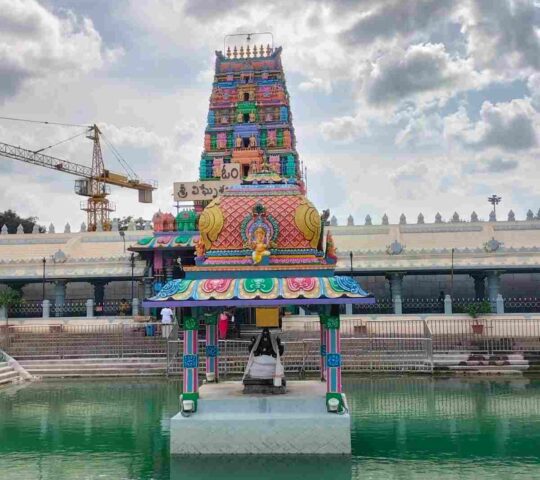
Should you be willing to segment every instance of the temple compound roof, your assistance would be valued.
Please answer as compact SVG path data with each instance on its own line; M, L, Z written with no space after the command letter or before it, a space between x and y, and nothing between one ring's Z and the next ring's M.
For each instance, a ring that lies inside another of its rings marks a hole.
M368 294L350 277L334 277L336 257L331 235L327 235L325 252L323 227L325 220L307 198L297 155L288 98L281 61L281 50L262 49L251 52L216 52L216 68L205 139L205 151L201 160L200 179L205 180L220 174L223 163L239 164L241 168L242 183L231 186L203 207L198 223L199 234L195 247L195 265L184 265L185 278L169 281L146 305L208 306L215 305L283 305L299 303L361 303L374 301L373 296Z
M124 242L118 231L112 232L77 232L40 234L0 234L0 282L37 282L43 280L43 259L45 259L47 280L62 279L80 281L98 278L107 278L111 280L125 280L131 277L130 253L124 250ZM125 236L126 246L149 234L146 231L126 231ZM139 278L145 274L145 261L135 260L133 276Z

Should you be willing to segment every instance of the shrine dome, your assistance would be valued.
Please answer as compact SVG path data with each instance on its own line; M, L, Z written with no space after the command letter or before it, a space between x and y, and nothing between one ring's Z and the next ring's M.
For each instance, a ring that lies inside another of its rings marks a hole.
M326 262L322 248L322 219L314 206L303 194L302 189L299 185L290 183L273 183L263 184L255 183L232 186L212 202L203 210L199 220L200 242L196 260L197 265L206 267L215 266L244 266L269 267L302 265L307 266L325 266ZM262 255L254 254L257 250Z

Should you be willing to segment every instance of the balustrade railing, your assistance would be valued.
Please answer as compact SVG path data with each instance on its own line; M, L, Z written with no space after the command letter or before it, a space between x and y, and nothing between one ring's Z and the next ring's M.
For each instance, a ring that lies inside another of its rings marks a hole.
M504 298L504 307L506 313L525 313L540 312L540 298L536 297L524 297L520 298L512 297Z
M8 317L15 318L33 318L42 316L42 301L32 301L24 300L19 303L15 305L10 306L8 310Z

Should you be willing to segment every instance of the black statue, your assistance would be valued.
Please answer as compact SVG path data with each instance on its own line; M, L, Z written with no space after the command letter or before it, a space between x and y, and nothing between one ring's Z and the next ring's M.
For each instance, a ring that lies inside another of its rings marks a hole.
M277 353L273 350L270 334L269 328L264 328L261 335L261 339L257 348L254 352L254 356L258 356L265 355L272 356L273 358L277 358ZM282 356L284 352L284 347L281 342L281 339L277 336L276 341L280 356ZM256 337L252 337L248 350L251 354L252 349L253 349L257 339Z
M286 382L281 357L284 351L284 347L279 337L275 338L275 349L272 343L272 336L268 328L264 328L258 337L252 337L249 348L250 355L246 369L243 378L244 394L282 394L286 392Z

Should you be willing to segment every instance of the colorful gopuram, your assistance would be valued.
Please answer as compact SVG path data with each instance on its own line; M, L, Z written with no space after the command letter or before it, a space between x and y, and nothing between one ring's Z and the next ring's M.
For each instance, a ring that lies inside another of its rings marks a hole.
M192 420L197 416L202 422L211 411L226 424L234 419L234 415L221 418L223 404L235 397L235 408L245 404L245 448L237 448L229 453L253 453L249 436L258 433L267 437L266 445L276 445L265 453L348 453L350 446L347 406L341 383L341 369L339 304L371 303L375 300L351 277L334 275L336 252L330 232L323 234L328 212L320 214L306 196L294 143L294 134L281 60L281 48L246 47L216 53L216 69L201 167L201 180L219 179L223 164L229 163L241 165L242 182L231 186L211 201L199 203L198 236L195 245L194 262L184 262L183 277L168 281L156 295L144 301L146 307L180 307L183 330L183 389L181 397L181 414L173 419L171 446L173 453L225 453L219 439L225 432L216 433L212 442L204 440L204 424ZM320 305L321 345L321 378L326 381L326 393L319 396L321 382L314 382L316 394L300 396L294 391L305 387L287 385L288 402L292 402L280 418L274 415L285 405L283 401L268 411L268 415L248 417L255 407L248 397L236 398L241 385L205 385L205 394L199 395L199 330L202 322L206 331L204 352L207 382L217 382L219 375L219 347L216 332L216 314L230 307L255 309L260 316L278 318L280 309L286 305ZM279 440L282 433L269 426L282 421L285 429L301 417L289 415L304 401L313 407L310 425L304 427L305 440L300 450L287 452ZM325 451L323 445L329 446L327 439L314 441L316 430L329 412L341 414L338 445Z
M222 52L216 52L215 73L204 143L204 150L200 164L200 180L220 179L223 164L236 163L240 165L244 177L259 171L266 159L269 170L286 180L302 186L301 171L295 146L295 138L287 90L281 62L281 48L273 49L268 46L249 46L245 47L228 49L225 56Z

